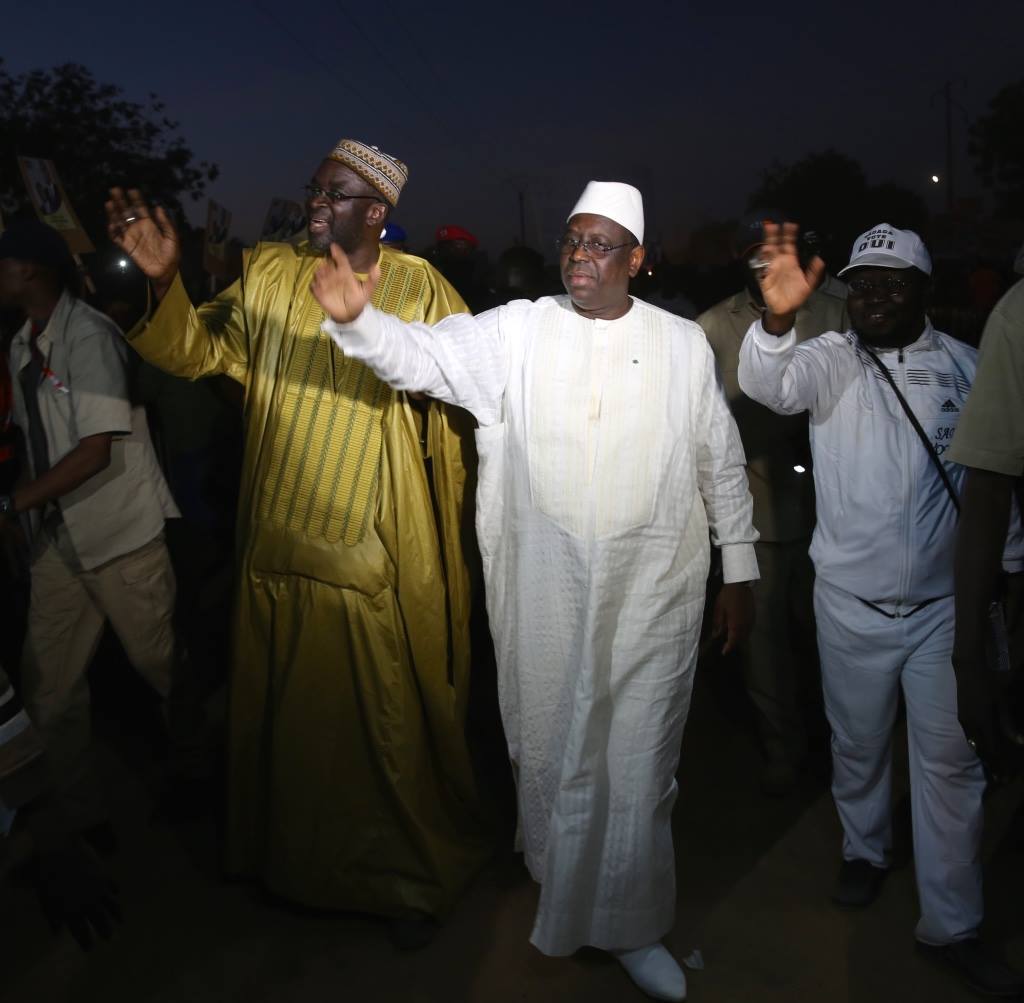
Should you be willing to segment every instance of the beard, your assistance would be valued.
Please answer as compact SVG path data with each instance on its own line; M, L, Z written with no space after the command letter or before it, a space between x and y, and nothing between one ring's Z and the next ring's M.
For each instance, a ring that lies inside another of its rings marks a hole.
M916 341L924 331L926 321L923 315L897 316L873 322L866 317L851 315L851 325L857 335L868 347L878 350L885 350L902 348Z
M308 243L311 249L320 254L326 254L332 244L337 244L347 255L351 255L358 249L361 235L357 227L337 225L315 233L307 230Z
M335 236L329 229L325 231L315 233L308 233L308 240L310 248L320 254L326 254L331 244L337 242Z

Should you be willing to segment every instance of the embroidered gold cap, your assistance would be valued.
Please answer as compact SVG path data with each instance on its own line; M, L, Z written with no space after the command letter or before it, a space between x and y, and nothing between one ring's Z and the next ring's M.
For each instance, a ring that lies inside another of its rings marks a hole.
M340 162L352 170L378 191L386 202L393 207L397 205L400 193L408 178L408 169L406 164L373 146L351 139L341 139L328 158Z

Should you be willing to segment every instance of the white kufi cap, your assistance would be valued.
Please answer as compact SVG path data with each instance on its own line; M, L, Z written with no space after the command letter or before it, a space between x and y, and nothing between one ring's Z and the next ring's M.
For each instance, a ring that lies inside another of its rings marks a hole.
M631 233L641 245L644 237L644 223L643 202L640 190L630 185L619 182L604 182L591 180L587 185L582 195L567 218L567 221L576 215L585 213L603 216L619 224Z

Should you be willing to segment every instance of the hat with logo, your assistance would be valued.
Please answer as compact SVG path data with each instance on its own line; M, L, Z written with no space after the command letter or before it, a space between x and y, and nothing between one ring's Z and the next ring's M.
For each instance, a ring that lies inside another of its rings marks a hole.
M854 242L849 263L837 274L841 276L855 268L863 267L916 268L929 276L932 271L932 260L919 235L912 230L901 230L883 222L860 235Z

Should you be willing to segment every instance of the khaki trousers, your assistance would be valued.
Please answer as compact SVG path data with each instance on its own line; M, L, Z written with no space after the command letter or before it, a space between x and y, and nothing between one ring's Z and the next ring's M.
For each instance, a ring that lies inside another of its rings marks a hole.
M63 808L76 828L100 822L105 814L100 789L90 757L90 697L86 673L101 638L105 621L109 621L132 665L166 703L171 694L177 656L174 627L175 579L162 533L144 546L90 571L75 569L62 539L46 543L32 565L28 632L23 659L23 690L26 709L46 743Z
M796 767L807 750L809 718L819 718L822 730L825 722L820 703L813 605L813 566L808 555L809 539L788 542L756 542L755 548L761 578L754 589L756 619L750 637L740 649L745 683L756 712L757 727L766 760Z

